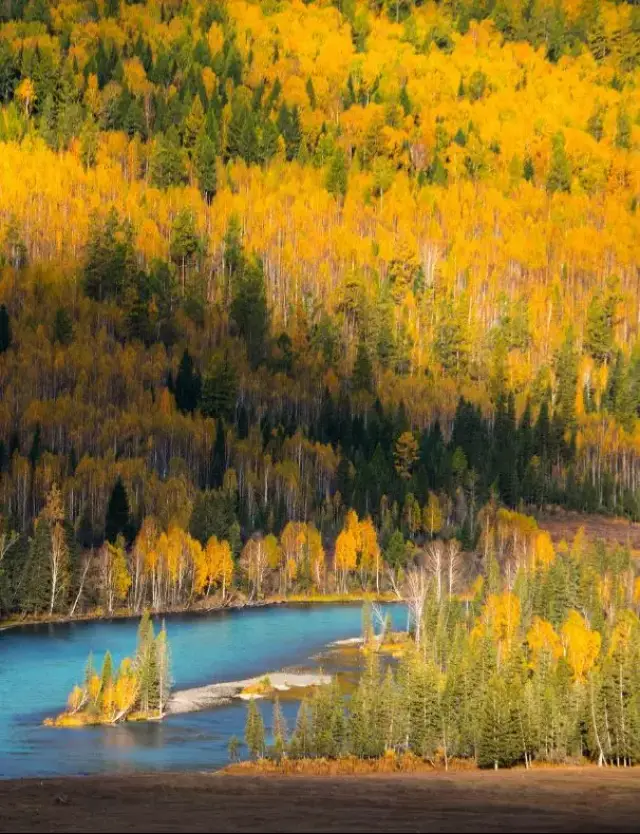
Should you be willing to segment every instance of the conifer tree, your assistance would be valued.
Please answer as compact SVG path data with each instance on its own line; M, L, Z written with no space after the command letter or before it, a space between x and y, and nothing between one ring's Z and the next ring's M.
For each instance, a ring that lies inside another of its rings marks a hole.
M35 614L41 613L49 606L51 597L51 530L50 525L46 518L40 516L35 523L33 536L30 541L28 558L25 570L23 601L23 610Z
M131 535L131 519L128 498L125 485L119 475L113 488L108 504L105 521L105 537L109 542L114 543L119 535L123 535L125 539L130 539Z
M285 719L281 709L279 697L277 695L274 700L273 709L272 730L274 754L277 760L281 759L287 747L287 727Z
M7 351L11 344L12 338L10 321L7 309L5 303L0 306L0 354L1 354Z
M546 184L547 191L551 194L557 192L569 192L571 188L571 170L565 149L565 141L563 133L556 133L552 140L552 150L551 161Z
M312 754L312 731L309 713L309 704L306 695L301 702L297 713L295 729L291 741L289 752L292 757L297 758L305 758Z
M208 135L203 133L199 137L196 143L195 150L195 167L199 188L206 201L210 204L217 190L216 148L213 141Z
M504 678L495 675L489 680L483 704L478 756L478 762L481 767L492 767L497 770L500 766L509 767L515 760L517 756L517 728L511 708Z
M265 731L262 716L255 699L251 699L248 704L247 717L245 729L245 739L248 749L255 760L263 757L265 748Z
M339 147L332 156L326 178L326 185L328 192L339 198L344 198L347 192L348 180L348 176L346 158L343 150Z
M158 686L158 713L161 718L165 714L170 695L171 689L170 651L167 636L166 626L163 620L161 629L155 639L155 657Z
M198 406L201 394L201 381L198 373L194 368L193 359L185 347L180 363L175 383L175 398L178 409L184 413L192 413Z

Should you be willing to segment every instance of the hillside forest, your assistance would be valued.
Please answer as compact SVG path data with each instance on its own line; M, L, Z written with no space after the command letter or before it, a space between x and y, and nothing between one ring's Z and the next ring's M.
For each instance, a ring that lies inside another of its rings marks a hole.
M547 553L552 544L528 516L548 504L640 518L640 295L638 291L640 222L640 6L606 0L264 1L222 0L0 0L0 616L175 608L240 592L247 599L301 593L392 592L415 561L464 552L464 577L485 570L491 552L505 570L512 550Z

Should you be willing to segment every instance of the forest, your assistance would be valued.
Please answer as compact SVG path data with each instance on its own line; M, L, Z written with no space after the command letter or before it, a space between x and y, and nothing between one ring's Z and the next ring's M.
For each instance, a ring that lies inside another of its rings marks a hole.
M451 594L419 568L412 568L407 600L412 616L412 640L393 646L383 628L376 634L370 606L363 611L364 672L351 692L337 681L302 700L294 726L288 728L277 695L269 714L253 701L249 704L244 741L259 768L269 759L282 772L319 773L329 759L386 759L387 768L416 770L420 761L446 769L470 763L485 768L595 762L600 766L626 767L640 762L639 582L628 551L590 545L579 535L571 546L551 557L553 561L529 560L521 550L512 574L505 577L492 556L486 573L467 594ZM384 648L404 648L398 660L389 662ZM233 761L238 752L234 738L229 751Z
M0 0L0 617L175 609L237 594L253 602L273 595L396 591L415 561L451 558L462 583L486 567L490 550L504 567L510 536L522 535L535 550L551 546L525 514L550 504L639 518L640 368L638 265L640 170L640 8L634 3L587 0L322 1L157 0Z

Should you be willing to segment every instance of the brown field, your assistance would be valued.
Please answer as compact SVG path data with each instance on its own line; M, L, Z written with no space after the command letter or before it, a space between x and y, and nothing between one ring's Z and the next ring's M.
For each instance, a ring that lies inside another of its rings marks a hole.
M469 771L446 773L327 777L265 776L195 773L0 782L0 832L349 832L556 832L632 832L640 829L640 769L601 771L595 768L489 772Z
M587 538L593 541L601 539L610 544L614 542L627 547L640 554L640 523L630 521L620 517L615 517L593 514L588 515L562 510L548 511L537 516L538 525L549 532L553 541L557 543L564 539L570 544L580 528L584 528Z

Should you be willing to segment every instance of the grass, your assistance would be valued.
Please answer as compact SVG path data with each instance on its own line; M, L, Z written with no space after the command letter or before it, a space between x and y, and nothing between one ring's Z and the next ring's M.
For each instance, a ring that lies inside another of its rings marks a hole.
M353 756L346 756L334 759L320 758L292 759L284 757L278 761L266 758L229 765L223 772L233 774L258 775L291 775L330 776L425 772L445 769L444 760L427 761L410 753L399 754L390 751L378 758L363 759ZM448 762L448 770L473 770L477 767L472 760L455 759Z

